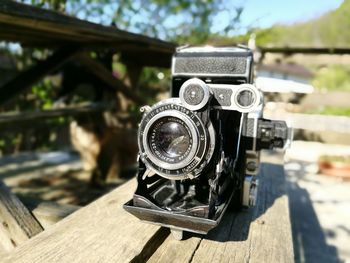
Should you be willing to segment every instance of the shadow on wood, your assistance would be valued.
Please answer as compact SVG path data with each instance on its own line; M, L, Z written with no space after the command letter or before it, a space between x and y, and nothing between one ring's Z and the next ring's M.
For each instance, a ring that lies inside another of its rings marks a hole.
M247 240L251 225L252 222L262 226L266 223L270 224L274 223L272 219L277 216L279 211L271 215L269 214L265 215L269 208L274 205L275 201L280 202L278 199L282 197L286 194L285 181L283 167L283 165L262 163L261 166L261 170L259 174L259 179L258 198L256 206L248 209L242 209L238 212L234 207L230 207L224 216L218 227L209 232L207 236L202 236L205 239L222 242L237 241L243 241ZM288 229L289 218L281 218L281 222L275 222L282 225ZM189 238L192 236L200 236L202 235L194 235L191 233L186 233L185 237ZM281 210L280 212L282 216L285 211ZM280 208L283 209L282 205Z
M291 229L288 205L288 198L286 192L286 184L284 172L282 155L264 152L263 157L259 179L259 190L257 204L254 208L239 212L228 211L223 218L219 226L204 236L186 233L185 240L178 242L170 235L151 257L148 262L167 262L174 258L179 262L263 262L293 262L294 257L293 252L292 234Z
M258 202L256 207L245 212L239 213L228 213L217 229L205 237L193 236L182 241L177 241L170 235L168 230L149 224L145 224L123 210L122 205L130 199L136 187L136 180L132 180L85 207L77 211L19 247L16 252L4 258L3 262L87 262L145 262L173 262L175 258L177 262L222 262L226 261L239 262L293 262L293 248L285 181L282 166L265 159L269 164L262 164L261 182ZM272 159L277 156L267 156Z
M41 226L45 229L58 222L64 218L78 210L80 206L65 204L59 204L55 202L36 200L32 199L30 200L26 199L22 199L22 201L40 223Z
M291 221L293 232L293 243L295 254L295 262L299 263L303 262L308 263L313 262L324 263L341 262L339 258L337 250L334 246L327 244L325 234L322 229L308 192L304 189L300 187L296 181L290 181L288 184L288 194L290 202ZM288 176L294 176L297 178L301 178L306 173L305 168L308 163L304 163L298 171L288 171Z

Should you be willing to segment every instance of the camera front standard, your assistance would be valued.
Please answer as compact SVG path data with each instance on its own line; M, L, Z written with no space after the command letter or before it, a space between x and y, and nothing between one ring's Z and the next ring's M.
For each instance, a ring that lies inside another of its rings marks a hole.
M188 47L178 49L173 57L171 98L161 101L154 105L142 107L143 116L139 126L138 137L139 155L138 160L139 166L137 176L138 185L132 200L124 206L126 210L143 220L171 228L177 238L181 239L182 230L205 234L219 223L226 210L252 206L256 203L257 193L260 149L283 148L288 138L288 129L285 121L274 121L263 118L263 94L253 83L253 54L249 49L234 47L223 48L205 47Z

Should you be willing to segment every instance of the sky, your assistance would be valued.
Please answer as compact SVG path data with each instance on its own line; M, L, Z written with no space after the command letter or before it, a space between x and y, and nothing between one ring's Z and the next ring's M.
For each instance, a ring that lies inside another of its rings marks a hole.
M264 28L269 27L277 23L284 24L289 24L306 21L317 17L331 10L333 10L339 7L343 1L341 0L248 0L239 2L230 0L227 1L227 7L241 5L244 7L241 19L243 27L247 27L251 26ZM216 31L220 31L220 25L222 25L230 18L230 14L227 12L223 12L220 16L216 18L216 25L213 30Z

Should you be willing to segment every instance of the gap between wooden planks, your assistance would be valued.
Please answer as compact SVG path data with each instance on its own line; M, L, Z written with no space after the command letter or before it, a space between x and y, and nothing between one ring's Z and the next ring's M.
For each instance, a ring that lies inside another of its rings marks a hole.
M127 183L82 209L64 219L49 229L41 233L17 248L8 256L2 262L143 262L147 261L154 262L293 262L293 249L290 223L283 167L279 164L266 163L261 167L258 205L253 209L239 213L228 213L223 219L219 227L205 237L193 235L183 241L175 241L167 229L143 223L123 210L122 204L131 198L136 185L135 179Z

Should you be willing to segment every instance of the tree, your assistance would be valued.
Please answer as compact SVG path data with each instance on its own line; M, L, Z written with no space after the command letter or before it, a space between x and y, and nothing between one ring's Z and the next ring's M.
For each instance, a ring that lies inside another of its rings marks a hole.
M223 34L233 29L237 24L243 9L223 0L121 0L117 1L113 0L14 0L19 2L53 10L82 19L110 26L115 26L120 29L155 37L181 44L206 44L215 26L214 24L221 12L227 12L231 15L232 19L225 22ZM4 111L18 110L19 111L48 109L52 107L54 100L58 93L60 84L54 83L52 77L48 77L35 85L29 90L20 94L13 103L2 107ZM148 98L152 104L157 92L167 90L170 76L170 71L162 69L144 68L139 82L143 88L139 91L143 97ZM34 65L38 61L45 59L52 52L48 49L24 48L20 52L14 53L4 44L7 53L16 60L18 70ZM10 148L16 147L21 150L22 132L18 133L11 133L6 141ZM122 74L125 67L115 59L112 68ZM137 105L130 105L129 111L135 114L139 112ZM57 119L57 123L51 123L51 130L56 124L60 126L61 122ZM6 148L0 141L0 150Z
M240 16L243 10L242 6L236 5L223 0L121 0L117 3L113 0L19 0L19 1L51 9L91 21L107 25L114 25L121 29L154 37L172 41L182 44L186 43L195 44L204 44L208 39L214 27L214 18L219 16L223 12L228 12L232 18L226 21L224 27L222 34L225 34L234 28L239 22Z

